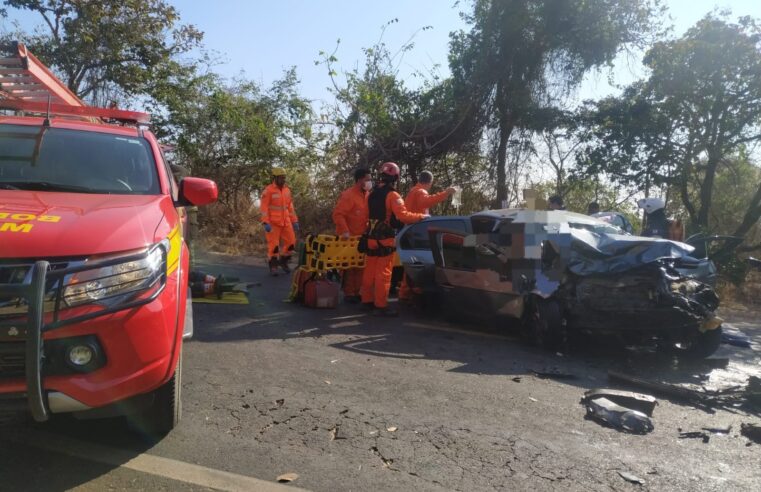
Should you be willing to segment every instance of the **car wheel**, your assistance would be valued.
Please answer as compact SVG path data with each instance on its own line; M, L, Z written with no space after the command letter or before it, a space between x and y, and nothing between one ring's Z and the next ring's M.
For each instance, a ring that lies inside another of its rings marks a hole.
M706 358L714 354L721 344L722 336L722 327L699 333L691 339L675 348L676 356L693 359L699 359Z
M550 350L557 350L562 347L565 340L565 329L564 322L560 305L557 300L538 298L534 300L531 316L530 331L530 336L536 344Z
M154 400L152 405L142 413L136 417L135 422L130 425L138 430L153 435L158 435L162 436L167 434L177 426L181 417L182 361L183 358L181 350L174 374L166 383L154 391Z

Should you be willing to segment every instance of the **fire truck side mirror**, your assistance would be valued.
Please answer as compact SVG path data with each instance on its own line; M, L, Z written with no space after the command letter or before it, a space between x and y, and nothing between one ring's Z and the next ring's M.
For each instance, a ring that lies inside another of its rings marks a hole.
M209 204L216 201L218 197L218 189L215 182L207 179L191 177L187 177L182 179L179 185L180 189L178 205L185 206L200 206Z

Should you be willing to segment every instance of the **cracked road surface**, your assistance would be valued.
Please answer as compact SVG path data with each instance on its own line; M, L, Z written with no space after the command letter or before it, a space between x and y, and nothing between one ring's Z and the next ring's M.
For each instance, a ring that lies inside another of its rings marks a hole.
M320 311L284 303L289 287L288 277L269 278L262 266L238 264L217 259L200 267L208 273L236 276L258 285L250 287L250 306L195 304L195 339L185 345L183 419L178 429L156 444L111 421L80 422L64 416L40 427L16 420L0 425L0 489L79 490L127 489L144 490L185 490L236 489L230 485L126 466L131 457L167 458L178 467L193 465L198 473L224 472L229 480L260 479L272 484L279 475L290 472L300 475L290 486L320 491L391 490L761 490L761 448L739 435L740 423L761 421L737 409L721 409L711 413L661 398L654 414L655 431L644 436L621 433L586 419L579 401L585 389L607 386L606 370L637 368L659 374L667 381L722 385L743 382L749 374L761 374L761 324L750 322L737 324L755 340L753 350L723 346L718 356L732 357L728 368L714 371L676 370L650 357L615 348L585 349L559 355L525 346L503 329L449 323L418 310L403 310L399 319L375 319L353 306ZM47 437L74 440L79 447L102 446L119 451L121 458L91 462L95 458L40 447ZM712 435L709 442L679 438L679 432L732 425L729 435ZM542 379L531 371L571 373L574 379ZM641 478L645 485L629 484L618 472Z

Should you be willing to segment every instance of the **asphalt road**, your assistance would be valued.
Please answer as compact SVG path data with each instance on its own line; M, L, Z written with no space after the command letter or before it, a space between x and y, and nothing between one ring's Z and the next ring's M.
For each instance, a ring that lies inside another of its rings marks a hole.
M717 357L731 357L729 368L712 370L699 366L676 368L671 361L614 347L588 347L560 355L525 346L499 327L451 323L428 312L404 308L399 319L375 319L351 305L320 312L284 302L290 285L288 277L269 278L263 267L216 259L202 267L207 273L239 276L250 284L251 305L194 305L196 338L185 345L183 384L183 419L179 427L158 443L131 431L120 421L79 421L64 416L42 426L8 417L0 425L0 490L268 490L282 473L296 473L298 478L286 486L321 491L388 490L761 490L761 449L739 434L740 423L761 421L739 409L702 410L680 402L660 399L653 418L656 430L646 435L626 434L585 419L585 408L578 402L586 389L607 386L607 369L618 369L673 382L726 386L743 383L749 374L761 374L761 323L738 323L755 341L753 349L723 346ZM711 435L708 444L699 439L680 439L679 432L732 425L729 435ZM540 378L533 371L570 373L572 379ZM645 485L629 484L619 472L639 477Z

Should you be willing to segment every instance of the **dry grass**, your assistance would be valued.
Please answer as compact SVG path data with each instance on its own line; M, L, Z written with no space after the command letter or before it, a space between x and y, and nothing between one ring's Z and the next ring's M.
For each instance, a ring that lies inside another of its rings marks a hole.
M202 209L199 215L200 231L197 244L200 250L204 251L237 256L247 255L266 256L266 244L265 233L260 221L260 213L258 209L252 207L247 203L243 203L234 214L218 204ZM297 240L307 234L334 233L334 227L331 216L332 210L332 204L325 204L314 201L301 204L301 209L297 209L301 228L301 234L297 236Z
M721 300L721 311L724 313L731 313L733 317L752 319L761 319L761 272L751 271L746 278L745 282L739 286L725 281L719 281L717 288L717 293Z
M261 224L258 211L249 207L240 207L236 213L231 213L219 204L202 209L199 214L199 223L200 229L196 245L203 251L216 252L229 255L241 255L266 254L266 244L263 228Z

